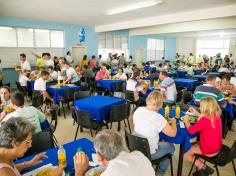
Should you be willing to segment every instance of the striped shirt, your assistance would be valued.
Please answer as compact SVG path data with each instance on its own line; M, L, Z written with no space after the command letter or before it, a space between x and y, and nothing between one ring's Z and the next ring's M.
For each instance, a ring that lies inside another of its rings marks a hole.
M165 92L165 100L172 101L176 101L177 93L177 92L174 80L171 78L168 77L166 78L162 81L160 86L161 90L161 91Z
M224 95L215 87L209 84L202 84L204 85L199 86L195 89L194 96L193 94L195 104L199 105L200 100L205 97L214 97L217 101L221 107L224 107L226 103L226 101L224 99Z

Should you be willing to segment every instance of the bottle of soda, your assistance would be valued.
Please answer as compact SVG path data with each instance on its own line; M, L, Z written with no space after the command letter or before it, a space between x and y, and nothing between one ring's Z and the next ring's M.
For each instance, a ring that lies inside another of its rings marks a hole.
M60 88L60 80L58 80L58 88Z
M165 110L165 115L164 115L167 120L169 117L169 115L170 111L169 106L166 105Z
M58 164L59 166L66 167L67 163L66 162L66 152L64 148L62 147L64 146L60 146L58 150Z
M176 110L176 118L180 118L180 112L181 110L179 105L177 105Z

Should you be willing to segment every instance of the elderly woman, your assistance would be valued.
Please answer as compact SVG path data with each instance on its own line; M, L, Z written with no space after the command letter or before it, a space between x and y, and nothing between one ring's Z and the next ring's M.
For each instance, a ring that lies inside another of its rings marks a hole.
M161 93L157 91L152 91L148 96L146 100L146 107L140 107L135 111L133 116L134 128L134 133L143 137L147 138L149 143L151 155L152 160L158 159L162 157L167 154L171 154L173 155L175 149L173 144L168 142L161 141L160 143L159 138L159 133L162 132L168 136L172 137L176 136L177 130L176 125L176 121L174 118L169 120L169 122L160 114L157 112L163 105L163 98L162 93ZM161 162L158 168L159 175L163 176L169 164L169 160L164 160L166 161Z
M42 163L41 158L47 158L46 153L41 153L35 156L32 160L19 164L14 165L13 161L17 159L18 158L23 157L27 150L31 147L32 139L32 135L35 129L35 127L27 121L23 120L23 118L13 118L3 124L0 128L0 175L3 176L21 176L20 171L28 167L34 166L40 163ZM62 168L58 168L60 169L54 169L50 171L50 175L54 176L58 176L62 174Z
M106 167L105 171L100 176L119 176L123 175L128 176L143 176L145 175L150 176L154 176L155 174L154 170L149 160L139 151L135 151L130 153L126 152L123 138L116 132L109 130L103 130L95 136L94 144L98 160L102 165ZM74 155L75 176L84 176L85 173L88 167L88 158L84 153L81 152Z

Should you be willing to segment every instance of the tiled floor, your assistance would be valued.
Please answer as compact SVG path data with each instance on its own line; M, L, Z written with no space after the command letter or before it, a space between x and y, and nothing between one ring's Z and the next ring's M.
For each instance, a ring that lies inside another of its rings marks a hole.
M64 119L63 115L58 117L59 122L56 130L55 135L59 142L59 144L63 144L71 141L74 140L74 137L76 129L76 125L73 125L73 121L71 115L71 114L68 110L66 119ZM223 167L219 167L219 169L221 176L230 176L234 175L232 164L231 163ZM236 140L236 132L234 132L230 131L227 135L226 139L224 140L224 144L231 146L234 140ZM175 154L173 159L174 169L174 175L177 175L178 153L179 154L178 149L179 151L179 145L175 145L176 149ZM89 130L84 129L83 133L78 132L78 134L77 139L85 137L91 139L89 140L93 140L90 134ZM183 176L187 176L191 166L187 161L184 161L183 168ZM122 122L122 128L120 133L124 136L124 126ZM113 130L117 130L117 124L113 124ZM170 174L170 170L169 168L165 175L168 176L172 174ZM130 118L130 121L132 125L132 118ZM213 174L216 175L216 172Z

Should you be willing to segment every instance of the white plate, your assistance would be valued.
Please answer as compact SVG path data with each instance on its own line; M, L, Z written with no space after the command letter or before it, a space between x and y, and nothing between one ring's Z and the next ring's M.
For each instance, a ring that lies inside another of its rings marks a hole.
M97 167L96 167L89 170L85 173L85 176L93 176L92 174L94 171L94 173L102 171L105 171L105 167L101 166Z

